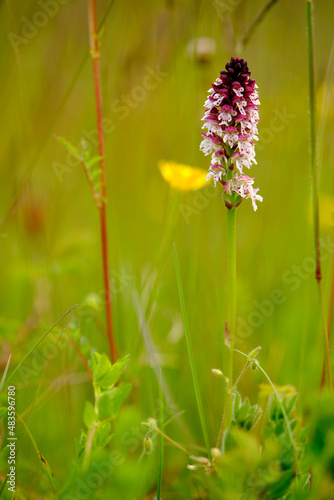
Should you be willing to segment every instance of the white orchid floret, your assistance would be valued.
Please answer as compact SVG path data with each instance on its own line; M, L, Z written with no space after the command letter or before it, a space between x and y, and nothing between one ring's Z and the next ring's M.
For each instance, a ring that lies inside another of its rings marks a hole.
M244 175L234 177L232 191L239 195L244 199L251 198L253 208L256 212L257 208L256 201L262 202L263 198L257 194L259 188L253 188L254 178L249 177Z
M237 113L233 108L232 106L228 105L223 105L218 115L218 119L220 120L220 125L224 125L228 126L229 124L232 120L237 114Z
M231 149L238 141L239 136L236 128L232 126L227 126L223 132L223 141L228 144Z
M207 174L206 179L209 180L212 176L214 183L215 187L217 182L221 182L224 175L225 177L226 173L226 170L218 163L214 164L211 164L209 169L209 173Z

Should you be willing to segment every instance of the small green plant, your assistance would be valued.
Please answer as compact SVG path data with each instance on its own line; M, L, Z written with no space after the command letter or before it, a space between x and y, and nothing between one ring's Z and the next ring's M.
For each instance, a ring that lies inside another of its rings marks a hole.
M77 449L76 460L74 464L71 479L65 487L61 498L68 500L74 498L71 494L75 491L78 478L83 481L92 469L96 471L102 468L100 461L101 453L111 441L114 435L112 431L112 423L118 416L121 406L131 391L131 383L119 382L119 377L125 369L128 364L130 358L129 354L112 364L106 355L93 352L91 356L90 364L93 380L94 399L93 403L87 399L84 409L83 418L86 429L81 431L80 437L77 441ZM96 491L92 492L92 497L96 496ZM92 457L94 457L94 462L92 466ZM103 461L105 464L105 455Z

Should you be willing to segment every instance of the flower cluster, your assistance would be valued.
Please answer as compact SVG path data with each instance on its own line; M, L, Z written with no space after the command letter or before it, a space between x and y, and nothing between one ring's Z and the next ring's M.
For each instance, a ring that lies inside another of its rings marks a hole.
M255 158L254 141L258 140L257 133L257 124L259 119L258 108L259 102L256 81L251 79L247 62L240 58L232 57L230 62L225 65L226 71L221 71L220 76L208 91L209 95L204 105L206 109L203 119L205 122L202 128L208 131L201 134L204 138L200 146L205 155L211 154L212 158L207 180L213 177L214 183L219 182L225 187L223 196L226 206L230 209L240 204L243 199L250 198L255 211L257 208L256 201L262 201L262 197L257 194L258 188L253 187L254 179L244 174L243 169L257 163Z

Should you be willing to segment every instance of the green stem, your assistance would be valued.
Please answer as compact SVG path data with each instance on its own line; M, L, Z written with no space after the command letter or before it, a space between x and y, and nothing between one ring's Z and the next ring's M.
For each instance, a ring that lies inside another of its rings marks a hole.
M160 435L159 461L158 487L157 490L157 500L160 500L161 496L162 481L163 467L164 443L164 439L162 435ZM162 390L161 383L159 385L159 425L161 429L161 431L164 431L164 403Z
M91 454L92 453L93 443L94 436L97 430L98 427L95 423L91 428L89 433L87 437L82 465L82 470L86 473L89 467Z
M158 428L153 429L165 439L171 443L171 444L177 448L182 451L189 456L192 454L186 449L179 444L168 436Z
M228 281L228 310L227 323L230 336L230 352L229 375L229 379L230 385L233 384L233 363L235 340L236 316L236 207L230 210L227 210L227 259Z
M308 41L308 54L309 76L309 101L310 123L310 145L311 155L310 162L311 166L312 188L313 210L314 236L315 257L316 261L315 279L317 280L321 306L323 339L324 347L324 356L328 386L331 391L333 389L330 354L330 346L328 333L325 314L325 309L322 288L321 258L320 251L319 207L318 169L316 163L316 143L315 108L314 55L313 29L312 8L312 0L306 0L307 27Z

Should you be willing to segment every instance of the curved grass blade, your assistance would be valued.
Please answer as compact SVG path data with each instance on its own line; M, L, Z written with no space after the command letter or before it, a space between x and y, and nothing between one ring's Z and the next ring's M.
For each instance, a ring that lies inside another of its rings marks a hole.
M33 346L19 363L12 372L7 380L7 384L8 384L20 367L25 361L29 356L38 346L43 340L53 329L59 322L63 319L76 307L77 307L77 304L71 308L60 318L45 332L42 336ZM1 387L0 394L2 393L3 387Z
M159 468L158 481L157 496L157 500L161 499L162 478L163 468L164 445L164 439L162 435L160 435L159 460ZM164 408L163 395L162 391L161 384L159 384L159 426L162 432L164 432Z
M278 0L267 0L267 1L256 15L240 41L237 45L236 51L240 54L245 48L257 27L263 20L271 8Z
M10 362L12 354L10 353L8 360L6 364L6 366L1 380L0 387L0 394L4 385L6 378L9 367Z
M45 473L53 487L55 491L59 491L59 488L58 484L50 467L46 460L41 453L33 436L29 428L20 415L16 412L15 412L17 417L23 425L31 441L40 461L43 469Z
M209 440L208 433L205 420L203 406L199 386L195 365L189 329L184 297L179 266L177 253L175 244L173 244L175 267L178 288L180 301L181 310L184 328L188 351L188 353L191 369L192 377L196 398L203 434L208 455L209 458L211 458L211 450Z

